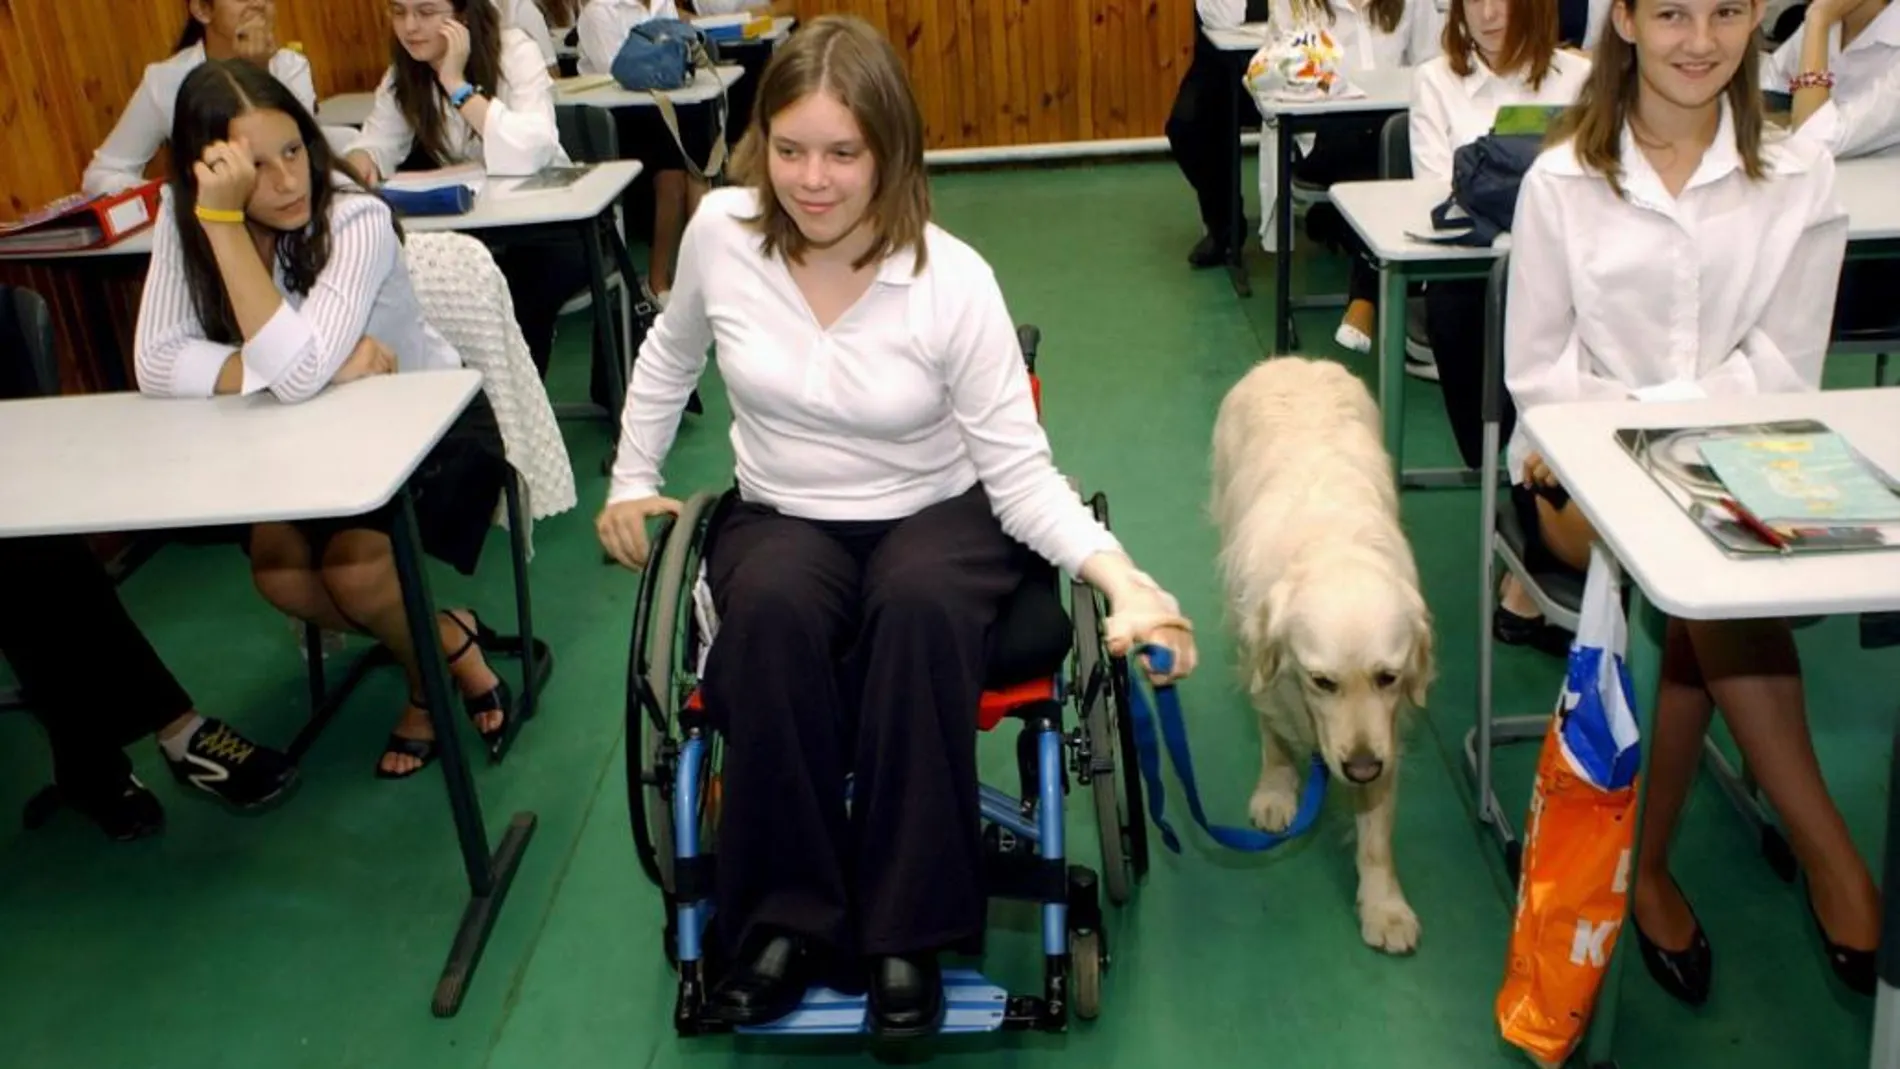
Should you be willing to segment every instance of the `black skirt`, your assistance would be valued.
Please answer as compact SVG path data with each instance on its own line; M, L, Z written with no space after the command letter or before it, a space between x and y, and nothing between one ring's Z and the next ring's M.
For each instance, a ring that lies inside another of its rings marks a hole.
M485 393L478 392L459 418L411 476L409 486L423 551L468 576L474 573L508 479L513 477L496 417ZM362 529L392 534L400 496L374 511L357 516L295 521L291 524L310 542L313 560L321 560L327 542L340 532Z

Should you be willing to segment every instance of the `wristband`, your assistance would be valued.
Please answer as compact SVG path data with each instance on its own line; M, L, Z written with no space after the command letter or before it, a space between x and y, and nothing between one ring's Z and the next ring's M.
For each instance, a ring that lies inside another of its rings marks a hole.
M235 210L224 210L209 208L200 204L195 207L194 212L197 218L205 222L229 224L243 224L246 220L246 215L243 211Z
M449 100L453 108L458 110L477 93L477 88L471 83L465 83L461 87L449 94Z
M1830 71L1797 72L1789 81L1789 89L1791 93L1808 88L1819 88L1831 90L1835 83L1835 75Z

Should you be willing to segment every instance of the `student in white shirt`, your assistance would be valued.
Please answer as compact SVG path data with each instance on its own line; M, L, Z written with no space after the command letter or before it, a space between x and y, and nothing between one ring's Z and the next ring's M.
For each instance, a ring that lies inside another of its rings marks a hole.
M373 186L403 168L429 169L479 161L493 177L524 176L572 163L560 143L552 82L539 48L520 29L502 27L493 0L387 0L392 29L391 66L377 88L371 113L346 155L354 170ZM547 374L559 309L588 283L585 253L578 239L564 234L527 240L509 238L495 250L497 263L508 279L517 317L537 368ZM594 399L605 396L596 381Z
M736 965L710 996L710 1011L731 1022L765 1022L787 1013L829 962L868 957L871 1029L891 1038L933 1032L944 1012L938 953L983 932L974 717L983 683L986 635L1035 553L1107 593L1111 649L1157 641L1177 651L1176 676L1194 667L1192 631L1173 599L1138 570L1054 468L1006 305L991 269L975 250L930 223L921 116L898 53L861 18L824 15L790 38L768 63L738 163L744 185L713 191L686 230L674 297L636 361L607 505L596 523L605 549L631 569L646 565L648 519L679 507L660 495L662 468L685 403L715 346L732 407L738 491L714 520L707 566L720 626L702 679L706 710L726 739L716 891L721 938ZM849 822L841 787L855 775Z
M426 322L411 286L390 209L375 196L334 185L338 169L313 117L282 85L253 65L210 60L186 78L179 93L175 167L155 223L154 246L135 331L135 361L140 391L154 397L195 397L268 391L283 403L301 403L327 388L379 373L420 373L462 366L457 352ZM411 696L422 692L388 537L394 513L387 507L359 517L256 525L246 540L256 586L281 611L329 630L369 634L389 649L408 677ZM425 550L466 574L473 571L509 470L493 411L481 394L419 469L417 519ZM441 613L441 640L469 716L492 748L503 738L509 689L485 664L477 637L485 631L467 609ZM419 698L412 697L379 762L378 776L399 779L422 769L435 755L432 727Z
M542 7L543 0L492 0L501 18L501 27L518 29L533 41L542 54L551 78L559 76L554 32Z
M694 107L681 116L678 142L656 107L618 108L615 113L621 149L641 161L646 172L653 175L654 211L653 234L647 279L655 299L664 307L670 300L681 234L708 189L707 182L690 174L686 161L687 152L699 163L710 160L715 137L724 137L724 131L714 131L700 118L707 109ZM673 0L585 0L577 21L579 72L584 75L611 74L615 59L633 28L652 19L678 19L683 17Z
M1344 72L1349 80L1353 71L1413 68L1439 54L1441 16L1433 0L1280 0L1273 0L1273 19L1279 27L1326 29L1340 47ZM1313 135L1312 150L1294 163L1295 176L1304 183L1324 189L1341 182L1378 179L1383 115L1349 114L1326 118ZM1376 320L1379 278L1367 260L1364 244L1329 204L1320 204L1307 213L1307 228L1315 239L1345 250L1351 258L1347 308L1334 335L1336 343L1352 351L1370 352ZM1260 140L1262 203L1273 205L1277 170L1277 131L1268 129ZM1273 234L1273 210L1263 213L1262 237Z
M1758 0L1616 0L1582 97L1523 180L1513 227L1506 344L1507 386L1521 411L1559 401L1818 391L1835 289L1845 250L1847 219L1834 191L1833 159L1813 141L1766 132L1752 41L1763 12ZM1679 999L1698 1004L1710 993L1711 946L1668 866L1669 841L1700 761L1704 737L1716 706L1785 827L1811 890L1810 907L1838 977L1871 995L1881 916L1879 894L1827 791L1809 738L1798 655L1786 620L1704 621L1670 619L1662 659L1663 686L1648 737L1648 784L1631 913L1642 957L1661 986ZM1594 532L1541 458L1529 451L1520 426L1510 448L1515 493L1541 567L1585 568Z
M1188 254L1188 263L1196 269L1223 265L1233 257L1236 238L1244 225L1240 220L1242 209L1229 164L1231 148L1227 140L1239 138L1240 130L1229 125L1229 102L1239 90L1232 82L1235 64L1205 36L1207 31L1233 30L1248 21L1265 21L1269 14L1265 0L1194 0L1196 23L1192 60L1181 81L1165 129L1173 157L1196 196L1204 234Z
M82 190L89 195L114 193L142 184L147 167L171 134L175 96L184 77L207 59L244 59L267 69L308 108L315 109L316 97L309 63L300 53L277 46L274 22L275 0L186 0L186 20L173 56L147 67L140 84L106 140L97 149L82 178Z
M1591 67L1588 58L1558 48L1555 8L1546 0L1452 0L1443 35L1443 53L1415 68L1409 117L1410 156L1413 178L1432 180L1450 189L1455 151L1490 133L1499 108L1516 105L1566 106L1573 103ZM1430 283L1426 288L1427 333L1437 370L1446 412L1465 463L1475 469L1483 463L1481 403L1486 283L1481 280ZM1508 412L1502 433L1507 440L1514 424Z

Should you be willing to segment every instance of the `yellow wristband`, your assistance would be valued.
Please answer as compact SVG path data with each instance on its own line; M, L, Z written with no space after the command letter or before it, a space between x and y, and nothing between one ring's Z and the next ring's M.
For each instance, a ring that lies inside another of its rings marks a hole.
M234 224L243 224L246 220L246 215L243 211L235 210L223 210L208 208L199 204L195 209L195 215L202 221L217 223Z

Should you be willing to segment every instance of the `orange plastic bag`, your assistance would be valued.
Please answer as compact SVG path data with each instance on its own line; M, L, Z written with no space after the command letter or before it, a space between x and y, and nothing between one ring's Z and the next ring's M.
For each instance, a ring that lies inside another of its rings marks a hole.
M1565 685L1542 747L1529 811L1508 964L1495 1008L1502 1037L1546 1067L1563 1063L1583 1039L1625 916L1638 799L1640 756L1635 702L1624 661L1625 629L1617 595L1618 575L1615 565L1599 550L1592 555L1575 642L1569 655Z
M1545 1067L1563 1064L1583 1038L1624 918L1636 806L1636 784L1609 792L1579 777L1562 755L1555 717L1540 756L1523 856L1522 871L1506 975L1495 1004L1501 1035Z

